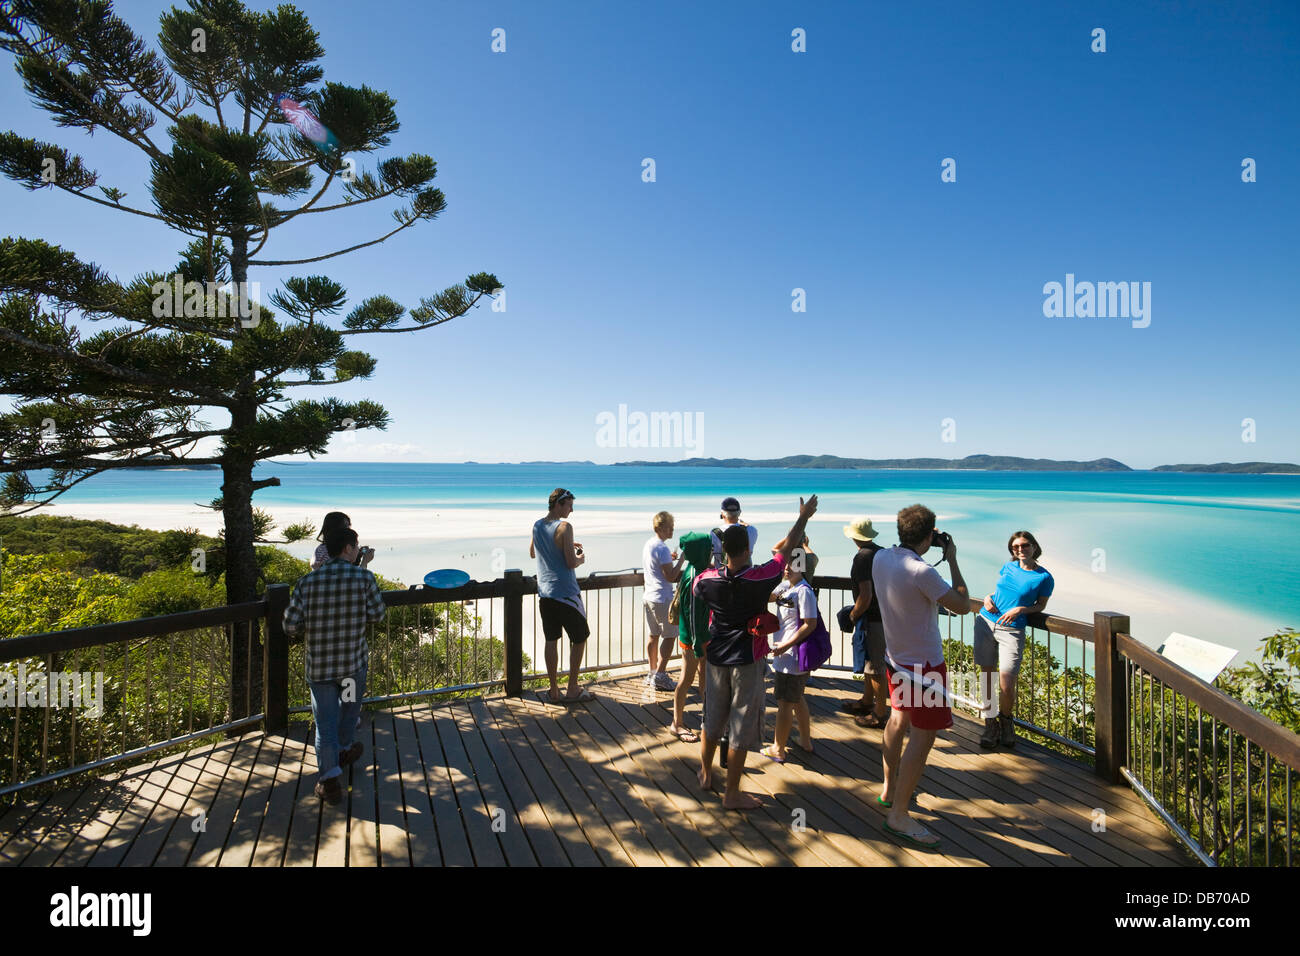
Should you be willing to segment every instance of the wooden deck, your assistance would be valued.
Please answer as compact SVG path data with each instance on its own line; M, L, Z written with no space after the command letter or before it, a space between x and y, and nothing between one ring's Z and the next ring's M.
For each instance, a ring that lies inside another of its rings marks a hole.
M250 735L142 764L122 773L14 806L0 820L0 864L29 866L152 866L669 865L1174 866L1192 863L1163 825L1128 788L1103 785L1088 768L1021 740L1016 752L980 750L977 724L962 717L937 740L918 794L919 818L944 839L938 851L905 847L882 830L883 812L873 801L881 778L880 731L859 729L836 707L862 688L848 679L816 677L809 686L816 754L778 765L752 753L743 786L763 797L764 809L746 814L725 812L716 793L702 794L697 784L698 746L678 742L666 729L671 720L671 695L649 692L639 679L596 684L597 703L569 708L544 705L533 693L523 699L496 697L368 712L363 719L364 760L346 775L351 790L340 807L324 806L312 793L316 769L306 724L296 725L287 738ZM693 692L686 709L689 724L699 726L699 703ZM775 707L769 699L765 739L770 739Z

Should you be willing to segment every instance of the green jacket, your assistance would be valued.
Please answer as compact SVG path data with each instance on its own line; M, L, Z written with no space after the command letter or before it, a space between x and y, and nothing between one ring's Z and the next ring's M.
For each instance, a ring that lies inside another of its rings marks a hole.
M705 644L709 641L709 612L704 600L694 597L693 587L696 576L708 569L712 556L712 537L706 533L689 532L680 537L679 546L687 561L678 584L679 616L679 643L691 646L697 657L703 657Z

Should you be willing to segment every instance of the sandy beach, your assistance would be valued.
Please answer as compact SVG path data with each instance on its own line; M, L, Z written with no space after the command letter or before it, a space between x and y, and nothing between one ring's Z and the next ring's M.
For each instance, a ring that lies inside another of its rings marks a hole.
M541 514L537 509L355 507L348 510L363 542L377 549L373 570L408 584L419 582L427 571L441 567L463 568L478 580L493 580L507 567L535 574L535 562L528 557L529 528ZM1130 614L1135 635L1150 646L1160 645L1173 630L1238 649L1237 663L1253 656L1262 640L1280 626L1297 622L1273 621L1185 590L1128 575L1092 571L1088 564L1065 561L1058 552L1043 560L1057 584L1049 610L1060 616L1090 621L1095 610L1112 610ZM594 508L575 511L571 520L589 558L584 571L611 571L640 566L641 548L648 535L643 512ZM79 503L54 505L46 513L135 525L157 530L190 527L214 536L221 528L221 515L199 506ZM819 511L808 531L813 548L822 558L820 574L847 574L853 548L839 529L859 514ZM981 596L994 588L996 568L1004 561L1001 541L969 540L958 536L959 560L972 595ZM762 532L761 543L769 547L790 525L792 514L759 508L745 514ZM716 526L716 511L676 511L677 532ZM320 516L291 508L269 508L279 527L306 519L318 524ZM893 541L893 514L871 515L881 530L881 542ZM317 542L311 540L282 546L293 555L309 559ZM960 520L961 514L940 514L940 524Z

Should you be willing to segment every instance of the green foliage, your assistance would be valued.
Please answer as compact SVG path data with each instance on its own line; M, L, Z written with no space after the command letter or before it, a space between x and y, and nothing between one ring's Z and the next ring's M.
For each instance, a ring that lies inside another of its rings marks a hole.
M52 554L34 555L0 553L0 638L89 626L131 619L134 610L128 583L113 575L94 572L84 576L75 569L82 564L82 556L71 552L57 552Z

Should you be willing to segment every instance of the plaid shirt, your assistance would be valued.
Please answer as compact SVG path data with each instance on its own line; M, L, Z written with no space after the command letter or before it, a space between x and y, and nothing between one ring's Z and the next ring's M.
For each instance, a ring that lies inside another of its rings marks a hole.
M316 570L306 575L298 582L284 616L284 630L294 636L306 627L306 677L308 681L339 680L352 675L368 663L367 625L384 619L386 609L373 573L337 557Z

